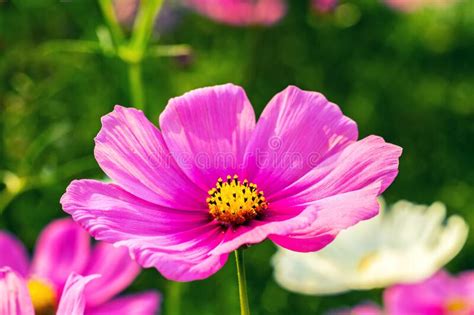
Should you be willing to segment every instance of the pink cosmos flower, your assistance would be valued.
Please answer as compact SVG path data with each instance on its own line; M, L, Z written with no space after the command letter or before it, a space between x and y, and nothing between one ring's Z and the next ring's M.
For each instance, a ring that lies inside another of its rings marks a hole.
M244 245L259 243L267 238L285 248L303 252L319 250L332 241L340 231L377 214L379 206L377 198L392 182L397 174L401 148L385 142L381 137L373 136L357 141L358 131L355 122L343 115L338 106L330 102L321 94L289 87L274 97L267 106L257 124L253 109L243 89L234 85L228 84L194 90L170 101L160 117L160 131L139 110L116 106L113 112L102 118L102 128L96 138L95 156L100 166L114 183L106 183L94 180L79 180L71 182L61 201L64 210L68 213L97 239L127 247L132 257L145 267L155 267L167 278L178 281L188 281L206 278L219 270L227 261L229 253Z
M313 9L317 11L317 12L321 12L324 13L329 12L335 8L338 2L338 0L312 0L311 4L312 4Z
M68 277L71 283L80 282L82 286L92 278L86 277L70 276L73 272L86 276L99 273L99 278L90 283L84 291L85 311L87 315L112 314L130 314L130 309L138 309L142 315L155 314L160 299L156 293L150 292L112 299L116 295L128 286L140 272L137 264L131 260L126 250L117 248L105 243L99 243L91 250L90 239L87 233L71 219L60 219L54 221L43 230L38 239L34 256L30 265L26 250L20 242L8 233L0 231L0 267L10 267L16 275L24 279L34 309L36 314L53 313L62 302L58 298L65 295ZM5 279L16 279L13 274L5 272Z
M386 4L391 7L397 10L405 12L413 12L420 9L427 7L444 7L455 3L458 0L385 0Z
M46 314L69 315L80 315L84 314L85 308L85 287L90 281L99 277L99 275L91 275L84 277L72 273L67 280L56 312L51 309L38 310L34 305L32 295L29 291L27 281L9 267L0 267L0 315L37 315ZM39 290L36 294L43 294Z
M411 284L397 285L388 289L384 293L384 301L387 314L392 315L474 315L474 271L465 272L455 277L449 275L446 271L441 271L423 282L415 284Z
M219 22L236 26L255 25L271 25L281 20L286 13L286 4L285 0L186 0L186 4L198 12L209 17Z

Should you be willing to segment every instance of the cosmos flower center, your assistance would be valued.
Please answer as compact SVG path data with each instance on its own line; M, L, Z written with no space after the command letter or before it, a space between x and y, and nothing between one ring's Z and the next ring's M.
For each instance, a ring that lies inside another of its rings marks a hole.
M258 191L257 185L246 180L240 181L237 175L232 176L228 175L225 182L220 177L216 183L216 187L209 190L209 196L206 200L209 208L209 213L213 218L221 223L228 225L239 225L247 222L255 218L267 209L268 205L262 191Z
M467 310L468 306L469 307L468 303L464 299L458 298L452 298L448 300L445 306L447 312L455 314L455 313Z
M27 284L27 285L35 312L35 315L51 315L55 314L57 299L56 293L53 287L49 284L43 281L36 279L30 279Z

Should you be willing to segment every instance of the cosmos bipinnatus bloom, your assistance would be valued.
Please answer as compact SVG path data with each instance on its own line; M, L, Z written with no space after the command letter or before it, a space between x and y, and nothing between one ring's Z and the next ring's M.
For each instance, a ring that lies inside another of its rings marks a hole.
M430 278L419 283L414 284L396 285L384 291L384 298L385 314L394 315L401 315L412 314L429 315L433 314L466 315L474 314L474 271L466 271L456 276L452 276L445 271L440 271Z
M93 281L101 276L98 275L91 275L84 277L72 273L68 278L61 296L58 300L58 304L57 309L42 309L38 310L33 301L33 293L28 288L27 281L9 267L0 267L0 315L65 315L83 315L85 310L85 304L84 291L89 282Z
M128 249L132 257L144 267L155 267L167 278L179 281L188 281L207 278L223 267L232 251L268 239L287 249L303 252L320 250L332 241L340 231L376 215L379 209L377 198L394 180L398 172L398 160L402 150L377 136L369 136L359 141L356 123L343 115L338 106L330 102L320 93L304 91L292 86L277 94L268 104L257 122L254 111L243 89L231 84L193 90L170 101L160 116L160 130L148 120L140 110L116 106L114 111L102 118L102 128L96 138L95 157L101 167L112 180L110 184L93 180L76 180L71 183L61 200L63 209L96 238Z
M444 270L438 272L429 278L419 282L410 284L401 284L395 285L385 290L383 296L383 308L370 302L365 302L352 308L342 308L331 311L326 315L469 315L474 314L474 271L465 271L456 276L452 276Z
M27 292L24 306L31 304L36 315L49 315L58 312L63 301L60 297L65 295L68 284L81 283L81 298L84 302L85 311L88 315L109 314L126 315L133 309L143 315L150 315L155 314L159 306L159 295L154 292L147 292L119 297L115 297L135 279L140 270L139 266L130 259L127 251L105 243L97 243L92 249L89 235L76 223L70 219L58 219L46 226L38 238L33 258L30 264L25 247L14 237L6 232L0 230L0 268L9 267L4 272L4 285L13 284L21 291L25 285ZM2 313L3 308L12 303L3 300L3 296L0 292L0 315L15 314L27 315L31 313ZM63 315L79 314L81 313L62 313ZM99 277L88 277L91 275L99 275ZM12 282L6 281L13 278ZM83 278L78 275L87 276Z
M468 230L467 224L461 217L453 215L444 223L446 215L445 206L438 202L428 206L418 205L405 201L398 201L387 211L383 211L376 217L361 223L346 231L341 232L334 242L319 252L303 254L290 251L280 248L273 259L275 278L280 285L292 291L307 294L332 294L352 290L384 287L399 283L414 282L422 280L430 276L451 260L461 249L466 241Z
M265 25L266 26L274 24L281 20L285 16L287 9L287 5L285 0L182 0L186 5L198 12L214 20L219 22L236 26L261 25Z
M444 270L438 272L429 278L416 283L395 285L385 290L383 294L383 308L371 302L365 302L352 308L342 308L330 311L326 315L467 315L474 314L474 271L465 271L456 276L452 276Z

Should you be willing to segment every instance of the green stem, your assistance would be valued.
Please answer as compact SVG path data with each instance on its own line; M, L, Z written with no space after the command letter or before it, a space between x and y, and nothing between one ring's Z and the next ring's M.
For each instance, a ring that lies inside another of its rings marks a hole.
M153 29L153 26L155 19L159 13L164 0L143 0L136 17L135 23L134 23L131 41L131 47L135 50L140 51L144 53Z
M138 63L127 63L128 67L128 71L129 87L130 95L132 102L131 106L141 109L145 112L145 99L143 83L142 74L142 70L141 63L137 62Z
M112 0L98 0L98 2L105 20L110 32L114 42L117 48L121 44L124 39L124 34L122 29L117 19L114 7L113 6Z
M243 249L239 248L233 253L235 253L237 272L238 281L239 289L239 294L241 311L241 315L250 315L250 312L248 300L247 289L245 269L244 260L244 254Z
M181 298L183 290L185 284L179 282L169 281L167 287L167 294L165 300L164 298L166 314L169 315L180 315L181 313Z

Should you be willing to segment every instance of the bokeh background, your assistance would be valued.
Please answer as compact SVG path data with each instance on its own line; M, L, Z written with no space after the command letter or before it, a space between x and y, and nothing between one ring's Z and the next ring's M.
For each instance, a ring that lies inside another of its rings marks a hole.
M173 16L173 28L154 34L153 43L191 45L193 52L191 56L176 58L149 58L143 65L148 117L155 123L168 99L194 88L230 82L243 85L258 114L273 95L290 84L323 93L358 123L361 137L375 133L404 148L398 178L384 195L389 204L403 198L418 203L444 202L451 214L461 214L474 228L474 0L465 0L441 9L429 8L410 13L399 12L376 0L343 1L331 12L319 13L311 9L308 1L290 0L286 17L271 27L232 27L217 23L189 11L179 9ZM51 41L80 39L97 40L96 29L104 23L97 3L92 0L0 0L0 157L0 228L13 232L32 249L38 233L51 219L64 216L58 201L71 179L78 178L105 178L93 159L93 139L100 127L100 117L111 111L114 104L133 106L129 97L126 69L116 57L70 51ZM274 282L269 260L276 248L269 241L247 250L247 273L252 314L321 314L331 308L356 304L362 300L380 301L380 291L356 292L328 297L303 296L285 291ZM183 285L182 314L237 314L239 309L234 262L231 258L225 268L209 279ZM167 282L154 270L145 270L128 290L133 292L153 288L166 293ZM474 268L474 234L470 234L464 250L447 266L451 272Z

